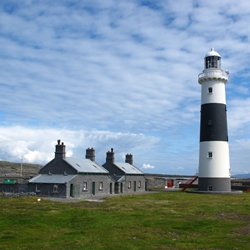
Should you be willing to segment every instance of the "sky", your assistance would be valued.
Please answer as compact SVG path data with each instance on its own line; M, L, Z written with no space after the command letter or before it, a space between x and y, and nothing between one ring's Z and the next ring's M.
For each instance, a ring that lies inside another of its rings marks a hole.
M229 70L229 80L226 87L227 111L231 174L250 173L250 92L249 88L250 66L249 60L250 56L250 2L243 0L204 1L200 0L81 0L63 0L59 1L39 0L0 0L0 160L6 161L34 163L44 165L53 158L58 138L65 143L68 157L85 158L86 148L95 147L97 162L102 165L106 160L106 152L114 148L116 162L123 162L127 153L133 154L135 166L148 173L195 175L198 169L199 153L199 134L201 87L198 83L198 75L204 70L204 56L213 48L222 56L222 70Z

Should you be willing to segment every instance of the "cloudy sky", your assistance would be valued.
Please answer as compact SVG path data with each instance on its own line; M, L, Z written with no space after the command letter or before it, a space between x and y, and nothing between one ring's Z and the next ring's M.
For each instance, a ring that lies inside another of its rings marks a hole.
M250 65L249 61L250 55L250 3L245 0L202 1L198 0L118 0L63 0L59 1L39 0L0 0L0 160L19 162L22 157L25 162L44 164L54 157L55 144L59 138L66 144L67 156L84 158L86 148L95 147L97 163L104 164L107 150L114 148L116 161L124 161L124 155L131 152L134 156L134 164L145 172L154 173L183 174L195 174L198 168L199 146L199 130L201 87L198 83L197 76L204 68L204 56L213 46L222 57L222 69L230 72L226 86L231 170L231 174L250 172L250 93L249 89Z

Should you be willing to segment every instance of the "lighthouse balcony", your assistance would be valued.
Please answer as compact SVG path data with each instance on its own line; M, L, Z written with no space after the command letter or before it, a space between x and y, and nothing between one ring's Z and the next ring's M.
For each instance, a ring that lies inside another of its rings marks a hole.
M226 83L228 80L228 72L225 72L221 70L215 69L217 70L206 70L202 73L198 75L198 81L200 84L205 81L210 80L220 80Z

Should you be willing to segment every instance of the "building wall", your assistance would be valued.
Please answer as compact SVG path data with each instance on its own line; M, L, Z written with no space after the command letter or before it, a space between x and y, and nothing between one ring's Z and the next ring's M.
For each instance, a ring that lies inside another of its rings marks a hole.
M126 175L125 177L125 181L116 184L116 185L118 184L118 189L119 190L115 189L115 193L130 193L147 191L147 189L146 178L142 175ZM121 187L122 184L122 189Z
M97 195L102 195L109 194L114 192L114 186L113 182L108 175L90 174L81 174L83 175L78 175L74 180L70 181L68 186L67 187L67 192L68 196L77 197L83 197ZM112 189L110 192L110 182L112 185Z
M110 183L112 183L112 188L111 192L114 193L114 187L113 182L108 175L94 174L84 174L76 176L73 180L69 181L71 182L61 184L53 183L30 183L30 191L35 192L38 196L59 197L69 198L70 197L76 198L85 197L96 195L104 195L110 193Z
M37 196L45 197L49 197L66 198L67 196L67 184L61 183L62 184L54 183L30 183L29 186L29 192L33 192L36 193Z

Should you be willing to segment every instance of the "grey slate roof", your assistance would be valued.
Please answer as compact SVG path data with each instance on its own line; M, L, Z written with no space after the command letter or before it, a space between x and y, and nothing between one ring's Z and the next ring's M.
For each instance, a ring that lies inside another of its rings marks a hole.
M65 175L53 174L51 175L41 174L29 180L29 183L61 183L66 183L70 181L76 177L78 175Z
M104 168L97 163L88 159L81 159L70 157L66 157L64 160L74 168L76 169L78 173L97 173L108 174L109 172Z
M123 171L127 174L144 174L143 172L136 167L128 163L115 162L114 164Z

